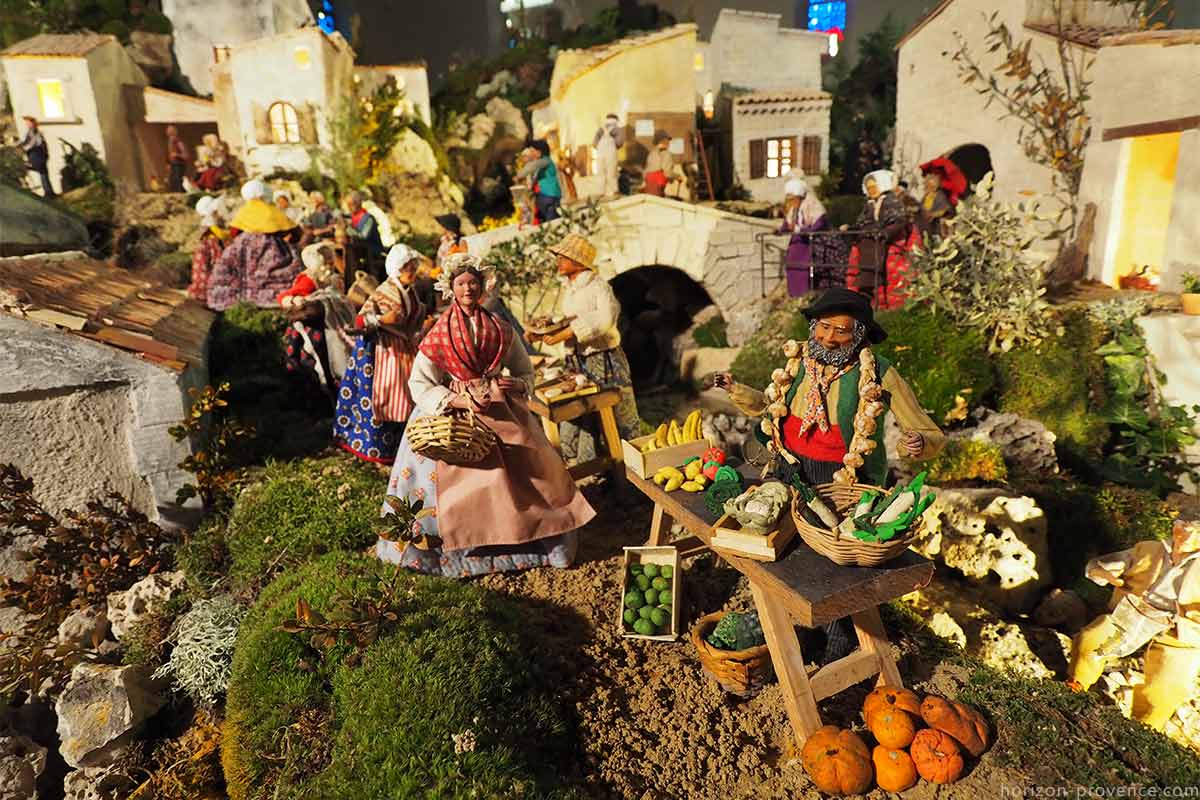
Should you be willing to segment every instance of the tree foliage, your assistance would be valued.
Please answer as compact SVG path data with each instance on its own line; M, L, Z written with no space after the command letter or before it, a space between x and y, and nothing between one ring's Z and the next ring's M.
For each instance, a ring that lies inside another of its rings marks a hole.
M131 32L137 30L155 33L171 33L171 22L162 12L160 0L0 0L0 47L5 47L41 33L73 33L87 30L115 35L124 42L128 41Z

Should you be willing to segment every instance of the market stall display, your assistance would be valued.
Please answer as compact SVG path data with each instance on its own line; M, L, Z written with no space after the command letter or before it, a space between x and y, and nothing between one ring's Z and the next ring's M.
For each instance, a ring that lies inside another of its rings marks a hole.
M678 635L680 587L679 554L675 547L624 547L624 556L619 623L623 636L661 641L674 641Z
M710 546L717 550L728 552L758 561L776 561L795 537L796 529L788 510L791 499L791 489L778 482L769 482L757 486L753 486L741 494L726 501L723 507L724 514L714 524L715 532Z
M638 477L650 478L665 468L679 469L691 459L699 459L713 447L702 433L702 416L699 410L692 412L681 425L675 419L660 425L655 433L630 440L622 440L625 462ZM705 463L701 462L699 470L703 471ZM681 481L674 489L683 485Z

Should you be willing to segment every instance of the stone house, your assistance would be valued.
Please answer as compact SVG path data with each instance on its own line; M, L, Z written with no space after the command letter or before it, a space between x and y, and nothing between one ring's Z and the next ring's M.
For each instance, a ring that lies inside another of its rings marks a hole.
M23 116L36 118L49 147L51 181L57 191L61 186L59 177L69 145L78 148L89 142L106 162L114 179L145 189L153 176L165 174L165 125L176 124L185 140L194 147L204 134L215 130L212 103L149 87L149 81L115 36L86 33L78 34L44 34L16 43L0 53L0 66L5 74L14 116L23 135Z
M35 482L35 495L55 515L115 491L125 496L136 508L156 520L176 518L181 509L175 503L176 491L191 479L178 465L189 454L189 444L177 442L166 431L181 420L190 404L187 389L207 384L207 337L215 315L177 291L146 283L131 273L91 259L79 251L0 259L0 431L0 462L13 463Z
M354 74L354 52L338 33L324 34L319 28L309 27L222 48L211 69L219 135L246 166L248 174L268 174L278 169L304 171L310 164L309 148L329 145L331 115L336 113L337 99L346 95Z
M1079 202L1096 205L1095 231L1089 254L1089 276L1116 286L1119 278L1146 266L1165 291L1179 291L1182 273L1200 271L1200 192L1200 83L1180 79L1189 73L1200 78L1200 30L1168 30L1110 36L1101 40L1091 73L1094 82L1089 106L1093 133L1087 148Z

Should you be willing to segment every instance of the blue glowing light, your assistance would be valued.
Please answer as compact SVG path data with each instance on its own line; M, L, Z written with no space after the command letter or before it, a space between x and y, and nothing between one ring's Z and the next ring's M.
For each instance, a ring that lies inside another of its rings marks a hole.
M808 29L816 31L829 31L833 29L844 30L846 26L846 9L847 3L843 0L829 2L810 2L808 13Z

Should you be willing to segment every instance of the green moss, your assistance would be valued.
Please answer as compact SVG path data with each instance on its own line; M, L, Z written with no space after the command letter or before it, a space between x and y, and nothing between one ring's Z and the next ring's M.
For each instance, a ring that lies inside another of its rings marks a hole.
M697 346L715 348L728 348L727 327L725 320L719 316L695 328L692 333L693 339Z
M978 331L959 329L927 307L910 306L906 308L879 313L876 318L888 333L888 339L874 348L880 355L888 359L911 386L922 406L930 412L935 422L941 423L946 413L955 406L955 397L961 393L972 407L983 403L991 393L995 382L994 371L986 350L986 340Z
M999 410L1039 420L1057 436L1060 449L1067 450L1071 465L1098 460L1099 452L1109 437L1109 428L1097 411L1103 404L1103 360L1094 352L1107 334L1103 327L1093 322L1082 311L1072 310L1062 314L1063 335L1045 340L1037 347L1019 347L996 358L999 375Z
M928 479L931 484L940 485L953 482L972 481L982 481L990 483L1006 482L1008 475L1007 469L1000 446L990 442L971 439L952 438L947 440L945 447L935 458L921 464L921 468L928 470Z
M386 482L376 469L345 455L269 464L258 482L246 488L237 499L224 536L230 559L229 576L235 589L261 584L270 578L271 568L282 568L303 563L318 555L337 550L363 550L375 541Z
M185 538L176 550L176 563L186 576L189 590L196 596L201 597L207 596L211 587L228 575L229 554L225 538L224 526L226 521L218 516L209 516L196 531Z
M1178 513L1170 504L1162 500L1154 492L1110 484L1102 488L1096 495L1095 500L1100 522L1100 532L1105 546L1115 550L1128 548L1137 542L1149 539L1171 540L1173 523Z
M268 798L443 798L543 796L558 789L559 775L570 759L571 741L561 711L551 698L555 686L530 657L534 650L523 637L524 612L510 602L471 584L407 574L400 575L402 596L408 597L393 628L358 654L342 641L321 657L306 648L303 637L279 631L280 622L294 615L296 602L301 597L322 615L332 612L335 592L361 593L371 587L383 565L363 556L331 555L278 578L263 592L239 630L227 700L222 756L229 793L233 800ZM456 754L453 737L471 731L475 749Z

